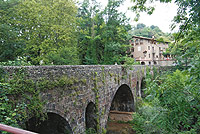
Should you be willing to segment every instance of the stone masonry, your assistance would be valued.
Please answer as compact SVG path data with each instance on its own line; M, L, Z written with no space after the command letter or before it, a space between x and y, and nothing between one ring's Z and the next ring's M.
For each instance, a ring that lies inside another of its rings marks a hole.
M74 134L81 134L85 132L86 125L85 118L85 113L87 105L91 102L98 106L99 120L100 127L99 131L106 127L108 117L112 101L116 93L120 86L124 84L130 88L133 96L134 101L136 104L136 87L139 83L139 91L138 96L141 96L141 82L145 74L145 66L136 65L134 66L107 65L106 65L65 65L61 66L37 66L15 67L3 67L10 75L11 78L13 72L20 68L25 68L28 75L28 79L33 79L34 81L42 79L54 80L60 77L65 76L76 81L71 87L71 89L64 87L61 90L60 87L45 91L41 93L41 100L47 100L45 107L45 112L49 112L57 114L64 118L69 124Z

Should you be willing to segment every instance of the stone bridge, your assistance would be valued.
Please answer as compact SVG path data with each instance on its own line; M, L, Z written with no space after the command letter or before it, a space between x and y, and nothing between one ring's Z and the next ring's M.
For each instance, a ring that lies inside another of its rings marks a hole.
M146 67L138 65L132 66L108 65L77 65L71 66L38 66L16 67L4 67L5 70L11 74L15 69L15 71L20 68L24 68L28 75L27 79L31 79L35 81L38 81L46 79L54 83L54 87L50 82L45 88L49 88L40 93L42 101L46 101L45 105L44 112L47 112L48 119L44 121L38 125L36 125L35 117L30 118L28 122L27 120L26 126L28 130L37 132L42 133L49 133L52 129L58 131L54 133L64 133L64 131L67 133L81 134L85 133L87 128L91 128L95 129L99 133L103 133L106 128L109 114L110 111L134 112L137 102L137 96L141 96L141 87L143 78L144 78Z

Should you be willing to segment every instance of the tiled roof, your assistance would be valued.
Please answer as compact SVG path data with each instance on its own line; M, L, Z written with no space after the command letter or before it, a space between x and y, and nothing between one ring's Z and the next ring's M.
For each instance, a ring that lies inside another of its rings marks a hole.
M138 36L133 35L132 38L136 38L141 39L149 40L158 41L156 39L152 38L150 38ZM165 43L169 43L171 42L166 42L165 40Z

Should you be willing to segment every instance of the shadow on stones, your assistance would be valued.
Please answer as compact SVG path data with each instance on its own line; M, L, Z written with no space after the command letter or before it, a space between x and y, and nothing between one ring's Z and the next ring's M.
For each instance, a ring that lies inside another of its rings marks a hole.
M129 87L130 86L123 84L125 85L120 86L114 97L113 102L112 100L110 111L112 110L113 111L119 111L130 112L134 112L134 100L133 95Z
M69 124L64 118L57 114L53 113L47 113L47 119L43 121L40 121L38 118L34 117L30 119L26 122L26 126L27 130L41 134L72 134L72 130Z
M85 115L86 123L86 129L87 131L92 130L93 131L97 131L97 121L96 108L95 104L92 102L90 102L87 106Z

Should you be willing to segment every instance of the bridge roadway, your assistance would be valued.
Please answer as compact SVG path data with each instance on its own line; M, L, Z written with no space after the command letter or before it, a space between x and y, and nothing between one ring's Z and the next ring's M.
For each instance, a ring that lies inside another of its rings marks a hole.
M68 133L80 134L85 133L86 129L91 128L95 129L98 133L102 133L106 129L109 113L111 111L134 112L137 101L136 96L141 96L141 84L146 72L146 66L135 65L135 66L106 65L105 65L66 65L62 66L42 66L10 67L3 67L8 73L12 77L13 72L17 72L20 68L25 68L27 75L27 79L31 79L37 81L43 79L47 79L56 82L56 80L61 79L66 82L61 86L56 86L51 89L46 90L41 93L41 100L47 102L44 107L44 112L47 112L48 119L36 126L36 117L31 117L26 124L27 130L40 133L52 133L51 131L57 130L55 133L69 132Z

